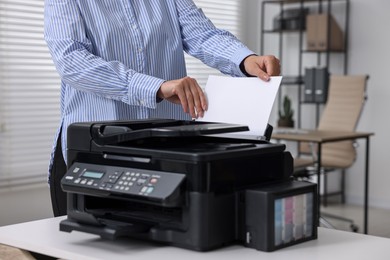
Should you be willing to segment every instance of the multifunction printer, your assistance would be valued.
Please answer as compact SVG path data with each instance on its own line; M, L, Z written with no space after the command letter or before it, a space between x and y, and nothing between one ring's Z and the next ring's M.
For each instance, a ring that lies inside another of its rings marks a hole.
M157 119L146 120L73 123L68 127L67 160L68 170L61 180L62 189L67 193L67 218L60 223L60 230L68 232L75 230L95 234L107 239L115 239L119 237L128 237L159 242L192 250L205 251L233 244L238 244L264 251L270 251L317 238L317 188L315 184L292 180L293 162L291 154L285 150L285 144L270 143L272 127L268 127L262 138L244 138L238 134L248 130L247 126L223 123Z

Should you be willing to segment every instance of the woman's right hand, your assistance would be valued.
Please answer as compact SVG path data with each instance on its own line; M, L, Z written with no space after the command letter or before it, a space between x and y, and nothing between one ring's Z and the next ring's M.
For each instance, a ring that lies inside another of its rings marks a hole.
M198 84L196 80L190 77L185 77L183 78L164 82L161 86L157 93L158 97L169 101L176 104L181 104L182 107L185 113L189 113L192 118L204 117L204 113L207 109L207 100L205 95L202 89Z

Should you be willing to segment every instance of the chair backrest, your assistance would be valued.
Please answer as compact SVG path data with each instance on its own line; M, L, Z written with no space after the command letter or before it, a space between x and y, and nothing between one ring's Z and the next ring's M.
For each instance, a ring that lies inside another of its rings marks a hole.
M369 76L363 75L358 75L354 76L348 75L332 75L330 78L327 102L322 113L318 127L318 130L354 131L355 130L361 114L366 98L366 83ZM322 165L326 167L348 168L354 161L356 157L356 152L352 140L332 143L322 145Z

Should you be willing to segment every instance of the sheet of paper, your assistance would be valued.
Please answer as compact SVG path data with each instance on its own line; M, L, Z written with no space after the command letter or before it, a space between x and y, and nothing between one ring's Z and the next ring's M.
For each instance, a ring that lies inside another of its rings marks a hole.
M205 89L205 91L208 101L208 108L203 118L199 118L198 121L220 122L247 125L251 131L237 133L240 134L246 134L254 136L263 136L267 126L270 115L282 78L281 76L273 77L267 82L263 81L258 78L238 78L222 76L209 76Z

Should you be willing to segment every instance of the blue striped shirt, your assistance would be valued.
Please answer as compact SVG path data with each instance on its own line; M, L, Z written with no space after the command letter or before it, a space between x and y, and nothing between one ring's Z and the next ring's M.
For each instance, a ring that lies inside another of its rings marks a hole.
M225 74L236 76L244 76L239 68L240 62L247 56L253 53L230 33L216 28L197 6L190 0L45 0L45 38L57 70L61 78L61 98L60 102L61 116L60 126L55 138L50 164L51 168L57 138L62 128L61 140L64 158L66 162L66 129L72 122L111 120L124 120L154 118L191 119L189 115L184 113L180 105L173 104L167 101L157 102L156 93L164 81L186 77L184 51Z

